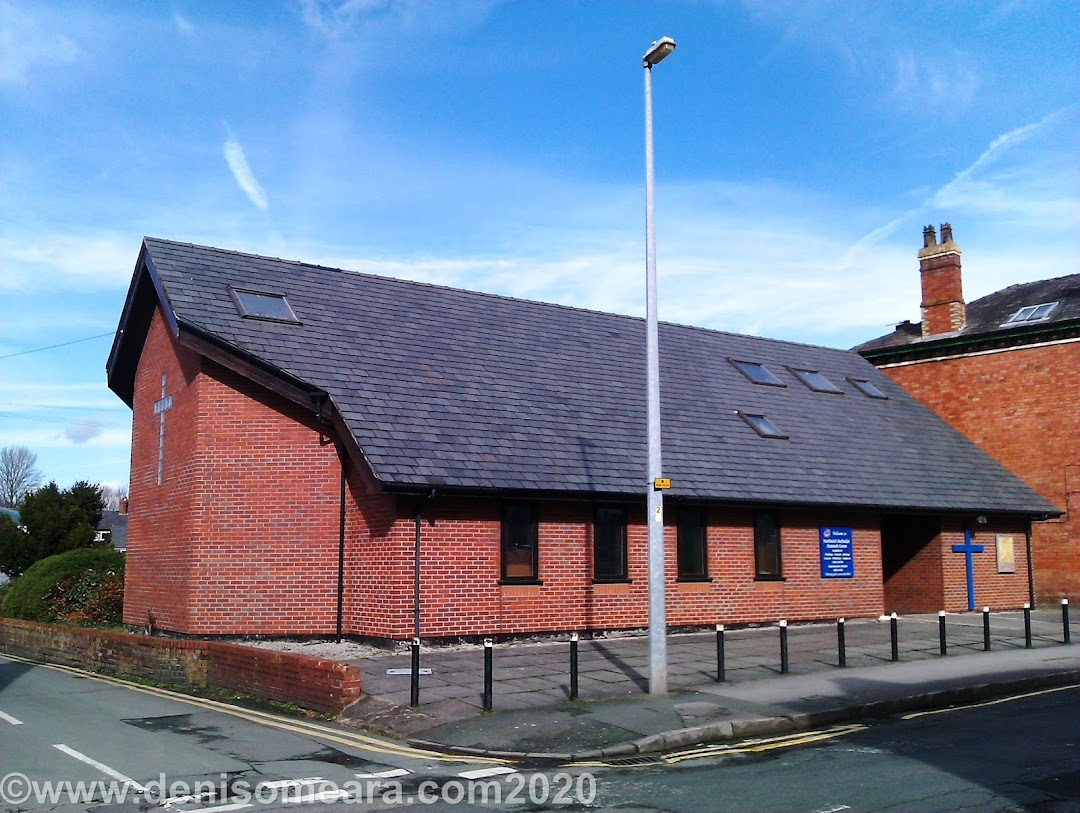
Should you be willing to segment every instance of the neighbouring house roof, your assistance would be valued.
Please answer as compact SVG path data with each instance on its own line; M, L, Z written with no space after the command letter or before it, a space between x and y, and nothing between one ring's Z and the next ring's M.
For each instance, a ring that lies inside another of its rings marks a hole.
M21 522L21 516L19 512L13 509L4 507L0 507L0 514L8 518L18 526Z
M937 335L922 336L920 323L905 322L897 325L893 332L859 345L853 350L869 358L885 360L891 357L904 358L930 358L976 348L1016 346L1076 335L1080 329L1080 273L1056 278L1014 285L966 304L966 318L964 326L959 330ZM1034 312L1039 305L1053 306L1044 309L1045 315ZM1017 319L1023 315L1039 317L1032 319Z
M127 545L128 514L113 510L106 509L102 511L102 515L96 530L100 532L109 534L107 539L117 551L126 551Z
M340 431L356 443L349 447L385 491L430 489L605 496L642 495L646 480L645 320L393 279L149 238L145 239L108 365L109 386L131 405L135 371L155 305L177 340L255 378L316 401L325 392ZM836 506L909 510L1004 512L1036 515L1060 513L856 353L665 323L660 325L664 475L672 480L671 497L731 503ZM284 295L300 324L242 318L234 289ZM762 363L781 380L783 387L754 384L730 360ZM788 368L821 371L843 394L812 391ZM787 438L762 438L740 414L766 416ZM870 380L888 399L868 398L850 380Z

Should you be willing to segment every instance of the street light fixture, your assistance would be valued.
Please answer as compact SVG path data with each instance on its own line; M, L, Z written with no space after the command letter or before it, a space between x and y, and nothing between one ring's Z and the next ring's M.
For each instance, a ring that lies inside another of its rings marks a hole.
M654 179L651 68L672 53L677 44L669 36L653 42L643 58L645 99L646 217L646 264L647 310L646 319L648 463L647 511L649 588L649 692L654 695L667 694L666 600L663 507L662 488L669 484L662 480L660 403L654 210Z

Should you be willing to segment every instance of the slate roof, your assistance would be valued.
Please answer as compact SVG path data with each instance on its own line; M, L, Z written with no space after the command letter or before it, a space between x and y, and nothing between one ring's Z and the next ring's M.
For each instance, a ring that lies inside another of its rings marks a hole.
M140 353L149 317L134 313L149 308L140 279L149 275L182 331L197 331L329 393L377 478L388 491L438 487L468 490L530 491L582 495L642 495L646 481L644 323L642 319L489 295L147 238L118 334L109 363L110 387L129 402L135 366L123 359ZM673 483L669 496L728 503L787 504L1038 514L1059 512L855 353L665 323L660 325L664 473ZM241 318L226 288L230 285L285 294L302 326ZM785 387L754 385L729 362L731 358L763 363L784 381ZM810 391L786 366L820 370L844 391L838 395ZM735 412L766 414L790 438L782 440L760 438ZM869 399L855 390L848 377L871 380L889 400Z
M1051 279L1014 285L966 304L966 323L960 331L922 337L920 323L901 323L893 332L859 345L853 349L862 354L874 355L879 351L946 342L950 344L966 341L1011 341L1014 334L1034 331L1041 334L1066 327L1080 325L1080 273ZM1023 307L1058 302L1047 318L1036 322L1005 323Z
M110 532L108 540L117 551L126 551L127 545L128 514L123 514L116 510L104 509L96 530Z

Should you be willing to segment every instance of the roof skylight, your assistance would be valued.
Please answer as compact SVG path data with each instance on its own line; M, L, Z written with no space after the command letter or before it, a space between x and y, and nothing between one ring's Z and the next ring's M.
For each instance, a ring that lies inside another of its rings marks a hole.
M873 399L887 400L888 396L874 384L867 380L853 378L849 378L849 381L866 396Z
M817 392L841 394L844 392L822 373L817 370L789 368L794 375L805 385L810 389Z
M740 411L736 411L737 415L752 428L763 438L778 439L785 439L789 437L777 428L768 418L763 415L757 414L750 414Z
M284 294L235 288L230 286L229 290L240 315L245 318L296 324L302 324L296 316Z
M771 386L786 387L784 383L761 363L741 361L730 359L733 365L751 381L756 384Z
M1007 319L1002 325L1011 325L1041 321L1048 318L1059 303L1056 301L1050 303L1028 306L1022 308Z

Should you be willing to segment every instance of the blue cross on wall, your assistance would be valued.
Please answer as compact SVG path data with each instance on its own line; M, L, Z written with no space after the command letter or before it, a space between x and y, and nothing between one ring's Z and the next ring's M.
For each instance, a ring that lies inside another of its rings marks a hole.
M955 553L964 553L966 558L967 593L968 597L968 610L971 611L975 609L975 600L973 566L972 553L984 553L984 546L973 544L973 536L970 528L965 528L965 543L962 545L953 545L951 550Z

